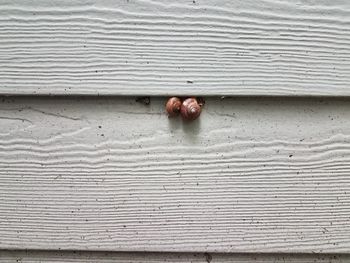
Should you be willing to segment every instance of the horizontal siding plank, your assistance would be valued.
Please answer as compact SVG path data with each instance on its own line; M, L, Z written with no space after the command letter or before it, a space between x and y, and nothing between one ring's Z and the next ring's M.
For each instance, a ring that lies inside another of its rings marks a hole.
M216 254L200 253L196 254L186 253L147 253L93 252L71 251L0 251L0 263L40 263L51 263L55 262L76 263L82 262L87 263L165 263L163 262L175 263L248 263L252 262L257 263L311 263L335 263L350 262L350 255L322 255L300 254Z
M167 95L172 94L191 95L332 96L350 96L350 2L346 0L321 1L287 0L242 1L236 0L181 0L171 3L165 0L49 0L2 0L0 4L0 94L87 95Z
M0 248L5 249L59 249L127 251L220 252L347 253L350 248L350 179L349 175L350 147L350 105L347 100L291 99L207 99L204 111L199 120L192 123L182 123L180 119L169 120L164 112L164 98L151 99L149 106L137 102L132 98L3 98L0 104L0 222Z

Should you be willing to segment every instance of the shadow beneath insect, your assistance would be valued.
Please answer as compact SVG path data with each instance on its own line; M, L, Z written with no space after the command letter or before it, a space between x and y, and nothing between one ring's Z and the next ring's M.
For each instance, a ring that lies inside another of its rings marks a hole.
M182 128L185 134L189 135L187 136L192 136L196 137L200 132L200 118L199 118L195 120L190 122L186 121L183 121L182 124Z
M172 117L168 117L168 121L169 125L171 131L175 131L181 128L182 126L182 122L181 118L175 117L177 118Z
M168 118L170 130L175 132L176 131L182 129L184 137L185 140L186 138L186 141L195 142L198 140L198 136L200 133L201 128L200 117L196 120L192 121L184 121L181 117L179 118Z

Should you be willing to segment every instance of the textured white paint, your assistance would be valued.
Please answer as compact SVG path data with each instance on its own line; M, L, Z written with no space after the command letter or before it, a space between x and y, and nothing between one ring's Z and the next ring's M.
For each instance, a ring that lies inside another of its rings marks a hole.
M318 255L304 254L300 255L284 254L208 254L200 253L196 254L186 253L122 253L100 252L94 252L40 251L18 251L0 251L0 263L19 263L49 263L58 262L73 263L77 262L92 263L162 263L166 262L173 263L249 263L308 263L335 263L350 262L350 256L346 255Z
M23 98L5 98L0 104L0 248L5 249L64 249L124 251L263 252L313 252L334 253L349 252L350 246L350 103L346 100L287 99L208 99L202 117L194 123L184 124L178 119L169 121L164 113L164 99L152 99L151 105L145 106L130 98Z
M237 95L350 96L350 0L293 1L287 0L179 0L175 1L157 0L1 0L0 5L0 94L64 94L165 95L169 94L216 95Z

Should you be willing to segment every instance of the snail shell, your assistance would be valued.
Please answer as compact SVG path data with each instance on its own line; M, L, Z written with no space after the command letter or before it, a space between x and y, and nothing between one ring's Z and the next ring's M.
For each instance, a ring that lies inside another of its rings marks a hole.
M182 103L180 98L176 97L173 97L169 99L166 104L166 110L169 116L170 117L174 117L178 115L179 115Z
M181 106L181 115L184 120L186 120L191 121L196 119L200 116L201 112L201 106L195 98L188 98L184 100Z

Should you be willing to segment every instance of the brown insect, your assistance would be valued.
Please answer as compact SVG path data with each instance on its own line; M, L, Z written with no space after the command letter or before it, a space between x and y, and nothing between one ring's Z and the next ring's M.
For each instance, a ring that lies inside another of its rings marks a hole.
M181 108L182 102L180 98L176 97L173 97L169 99L166 104L166 110L169 116L170 117L174 117L179 115Z
M181 115L184 120L191 121L196 119L200 116L201 112L201 108L203 104L203 102L197 102L199 101L195 98L191 97L192 98L188 98L183 101L181 107Z

